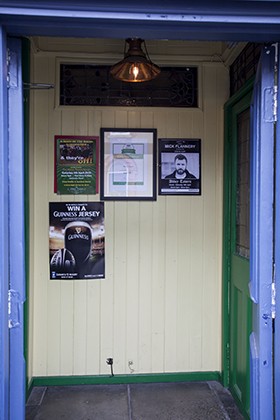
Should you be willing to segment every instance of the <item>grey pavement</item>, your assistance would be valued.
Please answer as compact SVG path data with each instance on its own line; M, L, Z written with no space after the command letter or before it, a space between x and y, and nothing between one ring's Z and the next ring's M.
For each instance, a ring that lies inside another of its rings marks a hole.
M230 393L216 381L204 382L164 383L117 385L94 385L66 386L34 387L26 404L26 420L55 420L59 419L76 420L206 420L232 419L237 420L243 419Z

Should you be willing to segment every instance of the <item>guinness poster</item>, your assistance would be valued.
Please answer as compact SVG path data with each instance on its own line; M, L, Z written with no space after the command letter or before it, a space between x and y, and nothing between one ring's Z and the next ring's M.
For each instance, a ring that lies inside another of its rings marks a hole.
M105 277L105 240L104 217L104 203L100 202L72 203L53 202L49 204L49 239L50 279L93 279Z
M200 139L159 139L159 195L201 195L201 143Z

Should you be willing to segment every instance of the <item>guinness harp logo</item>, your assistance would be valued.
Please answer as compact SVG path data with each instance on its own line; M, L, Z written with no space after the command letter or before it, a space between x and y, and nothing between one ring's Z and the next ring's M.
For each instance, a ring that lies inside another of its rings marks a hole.
M78 235L79 234L81 233L81 227L76 227L75 229Z

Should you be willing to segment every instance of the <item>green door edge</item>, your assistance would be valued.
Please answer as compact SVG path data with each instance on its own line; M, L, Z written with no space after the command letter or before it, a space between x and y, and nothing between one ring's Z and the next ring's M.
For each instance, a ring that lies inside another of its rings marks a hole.
M223 249L222 272L223 283L222 288L222 377L222 384L229 389L230 381L230 288L231 270L232 234L231 227L232 205L232 172L234 163L233 160L233 139L236 134L232 126L232 116L234 107L239 103L246 109L250 106L250 98L253 90L254 80L253 76L242 88L227 101L224 107L224 126L225 130L224 135L224 189L223 212ZM248 418L247 413L244 414L243 407L240 407L245 417Z

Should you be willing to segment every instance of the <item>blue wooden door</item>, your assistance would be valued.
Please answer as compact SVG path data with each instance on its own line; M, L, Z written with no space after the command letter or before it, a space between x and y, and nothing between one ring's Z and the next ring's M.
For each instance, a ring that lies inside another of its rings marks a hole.
M8 153L9 160L8 169L9 225L9 368L10 377L9 406L9 420L23 420L25 417L25 371L24 348L24 329L23 306L25 299L25 256L24 217L24 146L23 123L23 94L22 77L21 54L21 41L18 39L9 39L8 44Z
M23 184L23 170L24 166L23 155L23 136L21 58L20 40L7 41L5 30L0 25L0 160L0 228L1 232L0 239L0 375L0 420L23 420L25 408L25 363L23 355L23 303L25 299L24 245Z
M280 420L280 348L280 320L279 316L280 310L280 298L279 294L280 286L279 287L280 279L280 137L279 124L276 127L276 160L275 158L276 165L275 178L276 182L275 191L275 207L276 211L275 218L275 286L279 292L276 295L275 303L276 307L275 325L274 332L275 330L274 349L274 381L275 391L274 395L276 396L275 401L275 416L276 420ZM280 110L278 106L277 121L280 121ZM278 70L278 87L280 86L280 73ZM278 90L278 104L280 99L279 96L279 87ZM279 70L279 62L278 64L278 68Z
M9 405L9 343L8 314L7 310L8 304L8 298L9 278L8 269L9 265L8 254L9 233L8 224L8 200L7 202L8 191L8 132L7 128L8 124L7 101L7 86L6 43L6 36L4 28L0 24L0 204L0 229L1 233L0 238L0 419L8 419Z
M273 317L272 296L273 290L274 242L274 130L275 126L274 103L275 46L271 46L264 49L260 61L255 82L252 106L251 189L251 207L250 246L251 252L250 275L250 293L253 309L253 326L250 338L251 398L251 416L252 420L273 420Z

